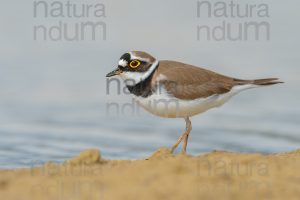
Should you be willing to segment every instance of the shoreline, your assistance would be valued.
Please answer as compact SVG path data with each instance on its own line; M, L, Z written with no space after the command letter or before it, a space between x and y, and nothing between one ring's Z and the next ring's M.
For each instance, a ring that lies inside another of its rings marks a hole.
M275 154L242 153L219 151L215 151L198 156L182 155L172 155L168 149L161 148L147 158L138 160L107 160L101 157L101 153L96 149L87 150L82 152L77 156L60 164L49 162L39 167L29 168L0 170L0 196L6 200L15 199L29 199L33 200L48 199L133 199L226 199L230 200L239 199L297 199L300 195L300 175L299 171L300 161L300 150L285 153Z

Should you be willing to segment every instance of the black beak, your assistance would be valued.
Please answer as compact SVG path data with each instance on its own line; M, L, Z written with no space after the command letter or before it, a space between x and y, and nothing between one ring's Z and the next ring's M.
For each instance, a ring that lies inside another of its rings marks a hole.
M117 75L118 75L123 72L122 71L122 70L118 68L114 70L106 75L106 77L111 77Z

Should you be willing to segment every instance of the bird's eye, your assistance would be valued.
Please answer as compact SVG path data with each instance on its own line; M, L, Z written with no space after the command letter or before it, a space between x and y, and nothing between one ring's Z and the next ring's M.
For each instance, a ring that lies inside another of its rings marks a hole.
M132 60L129 64L130 67L132 68L136 68L141 64L139 60Z

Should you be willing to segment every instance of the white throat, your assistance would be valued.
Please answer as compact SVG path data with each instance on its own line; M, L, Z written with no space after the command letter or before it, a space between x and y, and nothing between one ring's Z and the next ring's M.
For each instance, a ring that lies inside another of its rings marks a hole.
M120 75L120 76L124 81L126 85L131 86L135 85L149 77L152 73L157 67L159 63L159 62L157 59L150 67L146 72L122 72Z

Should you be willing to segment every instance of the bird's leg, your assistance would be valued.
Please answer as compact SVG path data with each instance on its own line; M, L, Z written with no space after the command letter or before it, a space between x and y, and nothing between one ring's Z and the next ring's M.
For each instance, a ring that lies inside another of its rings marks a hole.
M188 140L190 132L192 129L192 125L190 120L189 117L187 117L185 118L186 124L186 137L184 138L184 142L182 152L183 153L185 154L186 152Z
M171 149L171 153L175 152L174 151L181 142L184 138L185 140L183 149L183 153L187 152L186 151L186 149L188 138L188 136L190 132L192 127L191 126L191 122L187 116L186 118L184 118L186 122L186 129L185 133L182 134L182 135L172 147Z

